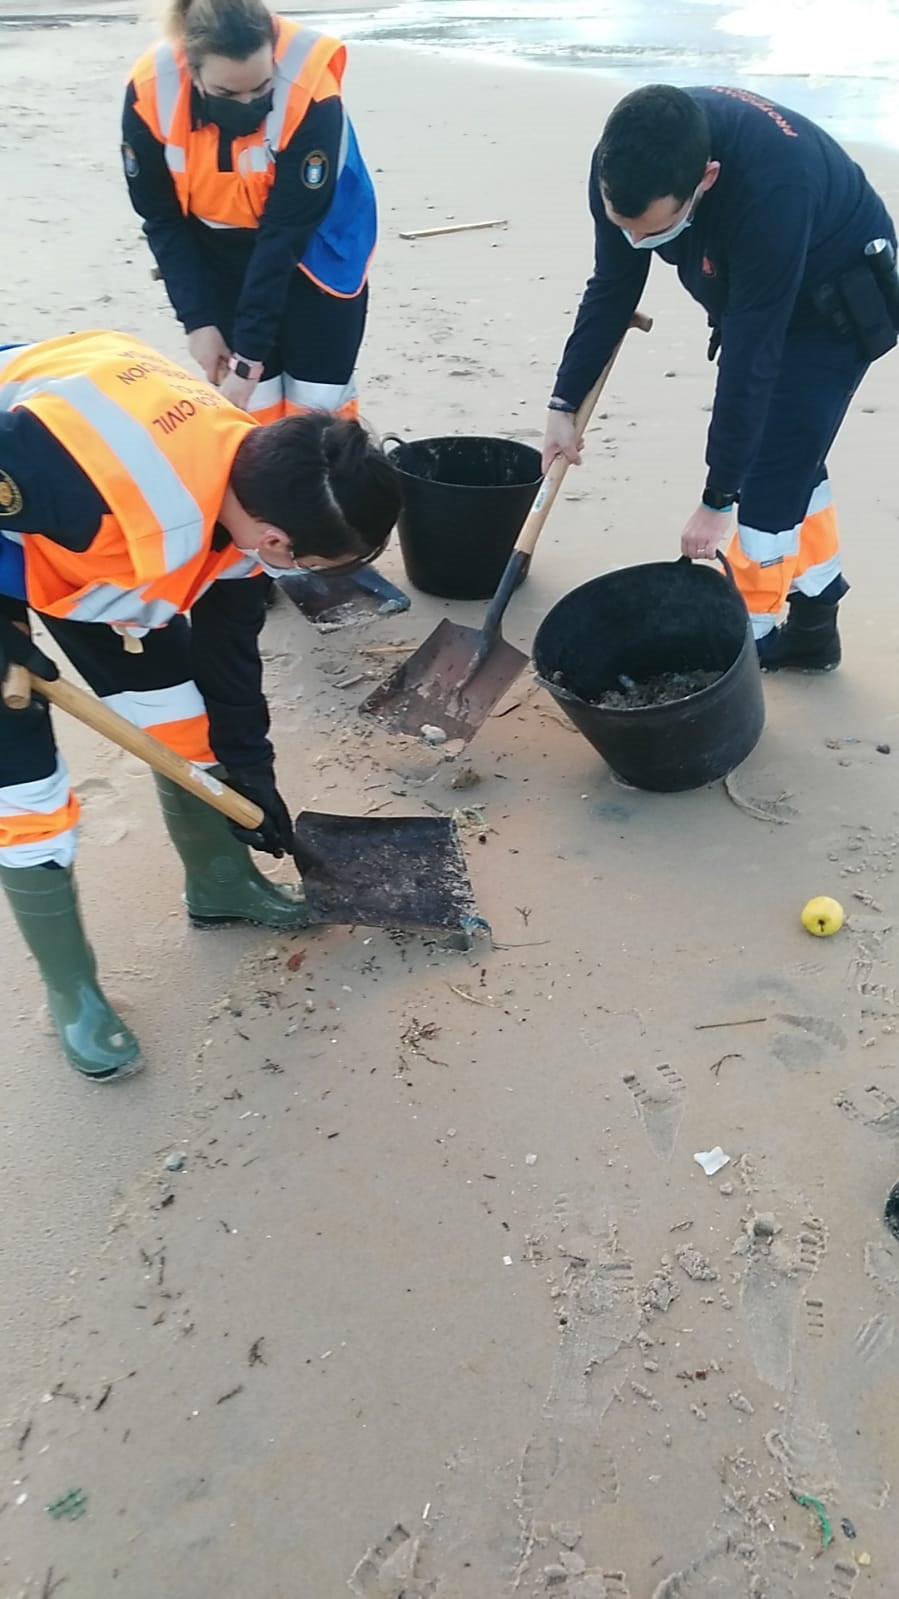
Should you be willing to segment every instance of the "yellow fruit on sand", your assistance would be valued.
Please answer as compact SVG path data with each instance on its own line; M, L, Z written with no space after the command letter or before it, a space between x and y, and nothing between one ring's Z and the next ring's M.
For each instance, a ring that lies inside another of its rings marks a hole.
M844 921L844 910L839 902L829 896L818 896L810 900L803 909L801 918L804 926L809 933L819 937L831 936L840 930Z

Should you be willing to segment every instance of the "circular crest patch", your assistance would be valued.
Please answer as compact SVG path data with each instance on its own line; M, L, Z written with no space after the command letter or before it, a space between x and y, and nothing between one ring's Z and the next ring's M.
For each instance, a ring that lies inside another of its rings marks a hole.
M23 496L15 480L6 472L0 469L0 516L5 517L15 516L23 510Z
M302 169L301 175L304 186L312 190L322 187L328 177L329 165L328 158L323 150L315 150L308 155Z

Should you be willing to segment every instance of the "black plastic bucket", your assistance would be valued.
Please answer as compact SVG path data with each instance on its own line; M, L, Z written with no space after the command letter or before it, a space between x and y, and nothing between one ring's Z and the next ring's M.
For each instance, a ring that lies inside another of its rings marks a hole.
M729 575L682 560L626 568L592 580L569 593L546 615L534 642L534 662L539 679L569 718L618 775L639 788L664 792L691 789L723 777L751 753L764 727L764 701L757 653L745 604ZM720 679L681 700L643 708L613 709L595 703L626 678L640 684L660 674L722 671Z
M480 600L492 597L541 482L541 457L535 448L506 439L468 436L444 436L411 441L385 440L391 460L401 474L404 501L397 528L407 575L418 590L447 599Z

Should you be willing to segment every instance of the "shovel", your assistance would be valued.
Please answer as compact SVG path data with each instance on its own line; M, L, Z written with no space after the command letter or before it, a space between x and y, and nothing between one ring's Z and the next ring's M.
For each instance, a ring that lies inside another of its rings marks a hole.
M560 455L551 465L510 556L480 631L444 619L408 660L399 665L360 705L360 713L374 717L395 731L420 735L424 726L438 726L448 739L469 740L478 731L525 665L529 657L502 638L501 621L527 563L534 550L568 468L569 461ZM580 438L613 368L623 340L615 348L603 372L582 403L574 420ZM637 312L629 325L647 333L652 325L651 319Z
M364 567L354 574L340 574L338 570L316 569L303 572L294 571L276 579L276 587L288 597L304 615L324 632L397 614L409 609L411 604L409 596L385 578L373 567Z
M478 918L457 827L449 817L367 818L303 810L295 820L293 856L302 879L305 900L317 922L403 929L449 929L466 935L487 925ZM264 821L262 810L203 768L180 757L161 742L137 728L96 697L62 678L48 682L17 665L11 667L2 683L2 700L12 711L24 710L35 692L142 761L242 827L256 831Z

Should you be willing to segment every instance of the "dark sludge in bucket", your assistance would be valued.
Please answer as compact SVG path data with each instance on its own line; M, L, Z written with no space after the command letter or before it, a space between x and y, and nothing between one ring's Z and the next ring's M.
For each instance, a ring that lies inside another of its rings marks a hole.
M606 690L598 699L585 702L610 710L637 710L677 703L704 691L720 680L724 673L720 670L687 670L660 673L638 682L624 674L618 676L618 686Z
M538 629L533 652L537 676L577 728L618 775L638 787L669 793L702 785L732 771L756 746L764 725L764 701L757 653L743 600L730 580L712 569L674 561L620 569L581 586L558 601Z

